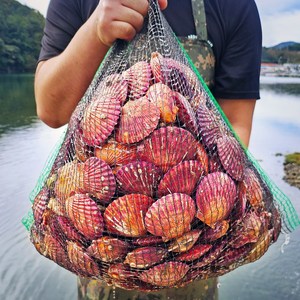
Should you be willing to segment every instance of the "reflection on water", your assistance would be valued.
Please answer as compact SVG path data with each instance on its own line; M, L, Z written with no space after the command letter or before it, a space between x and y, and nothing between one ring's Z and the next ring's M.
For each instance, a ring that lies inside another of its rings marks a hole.
M1 101L0 120L0 186L2 187L0 195L0 235L1 239L0 256L0 280L1 284L0 295L0 300L76 299L76 277L45 258L39 255L30 243L20 220L26 214L30 207L29 194L33 188L51 150L64 129L53 130L36 120L32 88L33 76L16 76L10 77L0 76L0 97ZM262 86L261 99L257 104L250 147L251 153L259 160L261 165L278 185L292 200L299 214L300 212L300 191L290 186L283 181L283 156L275 156L279 153L284 154L300 150L300 93L296 94L292 92L278 92L274 83L267 86ZM254 300L252 299L298 300L300 293L300 232L299 228L290 234L290 244L284 248L284 253L281 252L281 246L285 241L284 235L280 236L279 241L270 247L269 251L257 262L243 266L220 278L219 299L224 300L231 299Z

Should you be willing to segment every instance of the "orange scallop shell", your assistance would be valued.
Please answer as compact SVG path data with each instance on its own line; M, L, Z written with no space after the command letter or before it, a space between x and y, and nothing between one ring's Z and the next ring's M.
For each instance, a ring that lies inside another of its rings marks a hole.
M200 182L197 189L196 196L196 202L198 209L196 216L202 221L206 224L213 228L215 227L217 222L221 221L227 218L233 208L236 197L236 187L234 182L227 174L220 172L217 172L206 175Z
M195 229L185 233L181 236L177 238L170 243L168 247L168 251L177 252L185 252L192 248L197 241L201 233L201 230L199 229Z
M207 153L204 147L201 143L198 142L196 156L197 161L201 163L202 167L206 174L209 172L209 158Z
M195 204L193 199L189 196L185 194L177 193L173 193L175 194L170 194L159 199L153 204L151 206L147 212L145 218L145 224L147 229L151 234L164 237L170 239L178 237L182 235L186 232L190 230L191 223L194 218L195 214Z
M109 232L117 234L128 237L139 237L145 235L147 232L144 222L144 217L148 209L154 201L153 199L145 195L139 194L133 194L127 195L118 198L108 205L104 213L104 218L106 227Z
M116 131L115 138L117 142L124 143L133 143L138 142L142 140L150 134L157 126L159 121L160 115L160 111L154 104L150 102L144 97L136 101L128 101L122 108L122 112L119 125Z
M138 273L122 263L114 263L113 265L112 263L108 269L107 273L110 277L118 282L121 281L123 282L130 281L137 278Z
M163 243L163 239L161 237L157 236L156 236L148 235L150 236L140 237L136 239L132 240L132 244L136 246L142 246L140 247L150 246L154 246Z
M121 190L128 194L134 193L143 194L148 196L153 197L157 187L158 183L161 178L161 170L153 164L148 162L140 161L136 161L125 165L119 169L116 175L116 178Z
M189 195L193 193L200 178L202 176L205 174L205 170L203 168L201 163L195 160L191 160L187 161L184 161L175 166L168 171L164 176L160 182L158 188L157 192L158 198L168 194L173 193L183 193Z
M84 185L85 191L91 194L96 197L101 201L107 203L111 202L111 199L115 192L116 188L116 183L114 175L111 169L107 163L101 160L96 157L90 157L84 164Z
M107 97L102 99L91 102L85 109L82 121L81 120L82 136L84 142L91 146L100 145L105 142L114 129L119 119L121 111L121 107L120 102L117 98Z
M43 215L47 207L47 204L49 200L50 195L48 189L44 187L38 194L35 198L34 201L32 208L33 214L34 219L37 226L41 224L43 219Z
M77 230L85 237L92 240L102 236L104 228L103 218L101 212L94 201L86 194L76 194L70 197L66 201L66 211L68 216Z
M171 168L179 163L184 160L194 160L196 155L198 143L191 133L184 129L176 127L169 127L160 128L154 131L149 138L145 139L142 149L140 154L143 160L151 162L161 168L164 173L165 173Z

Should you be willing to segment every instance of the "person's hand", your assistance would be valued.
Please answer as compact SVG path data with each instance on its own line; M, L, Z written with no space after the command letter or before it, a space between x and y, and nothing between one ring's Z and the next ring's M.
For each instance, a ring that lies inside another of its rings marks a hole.
M96 19L96 29L99 40L105 45L109 47L113 44L116 39L131 40L142 28L145 16L147 15L149 3L148 0L101 0L95 12L94 16ZM165 9L167 6L167 0L158 0L161 9Z

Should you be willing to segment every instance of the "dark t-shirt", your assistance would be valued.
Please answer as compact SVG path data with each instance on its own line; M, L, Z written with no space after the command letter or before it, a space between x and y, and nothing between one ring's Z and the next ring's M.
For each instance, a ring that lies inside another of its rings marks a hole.
M261 56L261 48L262 38L260 21L256 5L254 0L205 0L205 8L207 23L208 39L213 43L213 51L216 59L215 78L215 85L213 89L214 96L218 98L239 99L259 99L259 79ZM48 59L57 55L63 51L77 31L89 17L97 6L99 0L51 0L47 13L46 22L39 61ZM195 28L191 4L190 0L168 0L168 8L163 12L167 20L177 36L187 36L191 34L195 34Z

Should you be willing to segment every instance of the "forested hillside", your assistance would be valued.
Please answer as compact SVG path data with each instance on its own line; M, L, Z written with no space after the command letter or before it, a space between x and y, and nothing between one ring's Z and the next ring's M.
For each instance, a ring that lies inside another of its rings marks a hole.
M33 72L35 68L36 61L38 57L40 47L40 43L43 31L44 23L44 17L39 12L21 4L14 0L1 0L0 7L0 73L10 73Z

